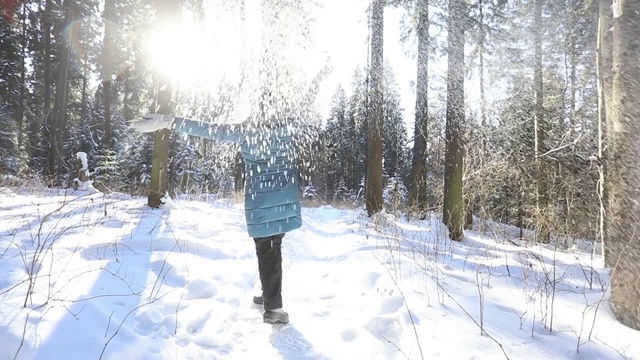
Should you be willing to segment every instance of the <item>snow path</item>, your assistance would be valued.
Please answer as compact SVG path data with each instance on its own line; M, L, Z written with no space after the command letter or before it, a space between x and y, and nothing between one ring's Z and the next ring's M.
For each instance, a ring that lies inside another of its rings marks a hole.
M574 249L565 253L546 248L519 247L470 232L462 244L451 244L436 218L416 223L403 221L385 215L372 222L359 211L323 207L303 209L304 227L286 235L283 241L284 306L292 321L285 326L262 324L261 309L250 302L260 289L253 242L245 232L243 206L224 200L176 201L167 209L149 210L144 199L120 195L70 193L67 197L51 192L22 193L0 187L0 359L13 359L19 347L18 359L210 359L431 359L505 359L501 345L510 359L616 359L625 357L640 359L640 334L614 321L602 285L608 281L607 271L591 264L590 254ZM38 273L33 296L24 304L28 286L27 268ZM593 312L602 299L590 342ZM481 320L487 335L480 335ZM581 338L580 352L576 352L579 334Z

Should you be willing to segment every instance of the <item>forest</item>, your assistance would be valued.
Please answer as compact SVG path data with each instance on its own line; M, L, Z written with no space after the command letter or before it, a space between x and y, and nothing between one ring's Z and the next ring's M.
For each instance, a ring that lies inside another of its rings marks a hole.
M370 217L382 211L417 219L439 213L452 241L462 241L466 229L483 229L489 221L515 226L528 241L568 248L579 240L591 241L603 251L605 264L611 269L611 305L619 321L640 330L640 242L635 234L640 214L640 170L638 158L640 102L640 3L627 0L371 0L361 16L368 29L366 61L334 90L328 115L314 106L322 82L331 71L331 64L320 64L311 70L304 66L319 59L310 49L316 35L313 25L319 3L308 0L2 0L0 7L0 185L9 186L32 181L53 188L72 188L79 169L78 152L87 154L91 181L97 190L147 196L149 207L161 207L165 196L211 193L229 197L242 190L243 165L235 145L161 131L147 135L132 130L127 122L147 113L172 114L210 122L230 120L247 101L249 109L265 99L257 95L266 89L288 100L279 110L304 120L309 135L299 158L306 206L325 204L349 208L364 207ZM415 109L402 109L402 96L394 69L385 64L385 27L398 27L406 49L415 63L417 75L412 84ZM192 50L178 47L182 43L205 48L214 42L230 53L193 52L205 61L180 63ZM200 30L211 24L218 32L213 39L179 30L183 23ZM404 13L400 23L383 21L390 10ZM219 57L224 62L207 61Z

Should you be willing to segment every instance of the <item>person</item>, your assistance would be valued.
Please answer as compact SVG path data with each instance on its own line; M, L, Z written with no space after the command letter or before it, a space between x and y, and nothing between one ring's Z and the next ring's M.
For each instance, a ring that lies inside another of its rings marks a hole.
M263 321L272 324L283 324L289 322L289 315L283 311L282 292L282 258L281 247L284 234L301 227L302 223L300 202L301 196L298 172L296 165L296 153L294 129L286 123L273 120L260 123L248 121L238 124L215 124L162 114L147 114L140 120L131 121L132 126L140 132L151 132L161 129L171 129L176 132L209 139L237 142L240 146L245 165L245 190L244 197L245 215L248 234L254 241L262 290L262 294L253 298L253 302L264 307Z

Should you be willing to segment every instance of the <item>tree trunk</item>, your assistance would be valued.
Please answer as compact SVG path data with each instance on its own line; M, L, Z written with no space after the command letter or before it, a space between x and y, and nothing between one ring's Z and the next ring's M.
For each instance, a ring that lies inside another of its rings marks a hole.
M26 86L26 71L27 49L27 5L24 1L22 8L22 28L21 51L21 67L20 69L21 79L19 103L18 126L18 151L23 151L24 135L24 123L26 110L25 108Z
M637 150L640 143L640 96L640 62L640 2L628 0L617 0L613 6L613 71L612 94L612 128L608 131L614 138L614 146L611 150L612 156L612 220L607 240L611 257L611 263L615 264L611 273L611 303L613 311L620 322L632 328L640 330L640 258L640 241L638 225L640 218L640 169L637 157Z
M534 59L534 83L535 97L534 134L536 173L536 196L537 240L547 244L550 240L550 231L547 216L548 196L547 173L544 161L540 155L544 153L546 138L546 129L544 117L544 108L542 66L542 16L543 0L535 0L534 27L534 46L535 50Z
M462 179L464 151L463 144L463 126L465 119L464 96L464 78L465 74L464 53L465 40L464 35L465 13L466 9L464 0L449 0L448 37L448 62L447 85L446 137L445 172L443 222L448 228L452 240L461 241L463 237L464 214L463 191L463 183Z
M524 195L522 191L518 191L518 208L517 219L519 230L519 238L520 240L524 240L524 229L525 225L524 218L524 208L523 195Z
M171 132L167 129L155 131L154 138L154 148L151 175L150 191L148 197L148 205L153 208L158 208L164 203L163 199L167 191L168 183L167 172L170 137ZM159 22L165 26L170 26L176 22L180 16L181 8L181 0L157 0L157 17ZM158 76L159 79L157 101L154 108L161 114L172 114L172 89L169 79Z
M466 201L465 202L464 224L463 228L466 230L472 230L473 228L473 208L474 204L472 200L473 196L469 194Z
M383 167L382 161L383 155L383 144L382 140L383 136L384 114L383 104L384 100L383 93L383 80L384 76L383 57L384 11L384 0L373 0L371 12L371 31L372 35L371 42L371 67L369 70L371 74L371 86L370 109L368 121L368 148L367 165L366 188L366 207L368 215L371 216L383 209L383 200L382 195L383 185L382 181Z
M599 184L598 188L600 200L598 239L601 243L602 251L604 257L605 265L609 267L613 266L608 252L608 248L606 244L606 235L610 220L609 186L608 163L607 161L608 155L604 150L605 144L612 144L607 135L608 129L611 129L610 123L611 119L611 106L612 86L611 82L612 58L612 32L610 31L612 19L611 8L612 4L612 0L599 0L599 12L597 48L596 58L598 87L598 158L600 159L599 178Z
M479 66L480 109L481 125L481 131L480 136L481 148L479 162L481 168L483 168L485 159L487 155L487 151L485 131L486 123L486 97L484 83L484 62L485 42L484 7L483 0L478 0L478 8L479 14L478 18L479 32L478 46ZM473 229L473 216L474 210L479 202L477 194L471 194L471 192L465 202L465 207L466 208L464 229ZM472 130L470 140L475 141ZM480 179L480 187L482 188L483 179Z
M104 141L103 146L108 149L110 149L112 145L111 110L111 86L113 74L113 29L116 19L114 0L105 0L105 6L103 15L105 27L102 56L102 77L103 95L104 117Z
M577 35L575 32L578 20L577 20L579 9L578 5L572 2L570 10L571 15L570 28L567 37L567 44L569 55L569 64L570 68L569 77L569 123L570 127L569 132L570 139L573 139L576 134L576 104L577 60ZM574 233L573 222L573 205L575 189L574 186L575 182L568 182L566 185L564 206L565 214L565 235L572 238ZM571 153L571 160L568 164L569 171L572 179L577 179L575 163L576 148L572 146ZM559 176L555 178L560 180L562 176L561 165L562 164L558 163L558 170Z
M52 0L46 0L45 7L43 15L44 47L44 110L43 114L45 119L49 118L49 114L51 107L51 83L52 85L51 76L51 36L52 26L51 22L52 6Z
M350 190L352 190L357 194L361 179L359 177L360 172L358 170L358 154L361 154L360 147L358 142L357 127L355 116L354 114L349 115L348 138L350 141L349 146L348 163L346 175L346 184Z
M487 148L485 132L487 109L486 93L485 92L484 61L485 45L486 37L484 21L483 0L479 0L479 20L480 30L479 53L479 84L480 88L481 114L482 140L482 153L481 164L483 164L484 158L487 152Z
M44 44L43 51L43 75L44 79L43 90L43 106L42 119L43 123L42 130L42 138L49 140L52 124L51 109L51 90L52 86L51 63L52 59L51 54L51 34L52 30L51 15L53 13L52 6L52 0L46 0L42 16ZM44 157L44 150L41 150L38 143L38 135L32 137L33 156L37 158ZM48 167L44 169L46 175L54 175L48 172ZM37 124L33 124L33 128L37 129Z
M157 208L164 204L164 197L167 191L168 184L167 175L168 156L171 132L167 129L159 130L154 133L154 141L153 158L152 162L150 191L148 197L148 207ZM163 114L168 112L159 112Z
M236 193L242 193L244 190L244 182L245 164L242 155L239 150L235 157L234 178L234 185Z
M69 41L61 40L59 48L60 60L56 85L56 90L51 125L49 129L48 169L48 174L53 177L60 174L61 170L59 167L63 154L64 135L66 130L66 112L69 66L72 47ZM75 8L75 2L71 0L65 1L65 24L70 24L73 19L73 11Z
M83 70L82 89L82 93L81 118L85 121L88 117L88 109L87 105L88 98L87 94L89 77L90 76L89 71L89 65L88 52L84 52L83 60Z
M410 200L411 206L423 216L422 212L428 207L427 203L426 190L427 133L428 129L428 63L429 41L429 21L428 0L420 0L417 7L417 22L418 50L416 92L416 108L414 132L414 139L411 178Z
M479 66L480 115L481 121L480 143L481 147L479 158L479 163L480 169L484 167L485 158L487 155L486 126L486 100L484 70L484 64L485 42L486 37L484 21L484 5L483 0L478 0L478 8L479 14L478 18L479 32L478 46ZM466 208L464 229L473 229L473 215L475 210L480 202L479 197L476 193L469 193L465 203ZM480 188L484 188L483 184L484 180L480 178ZM475 141L472 130L470 140Z

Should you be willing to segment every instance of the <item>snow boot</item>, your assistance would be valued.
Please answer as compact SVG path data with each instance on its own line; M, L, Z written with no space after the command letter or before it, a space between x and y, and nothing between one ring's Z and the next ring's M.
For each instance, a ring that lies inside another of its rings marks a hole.
M263 315L263 320L265 323L274 324L287 324L289 321L289 317L287 313L285 312L280 308L281 309L266 310Z
M262 296L254 296L253 299L253 303L256 305L262 305L264 304L264 300L263 300Z

